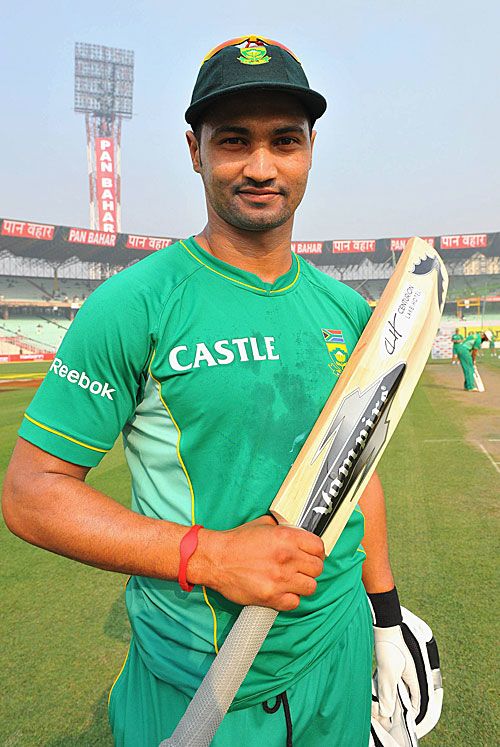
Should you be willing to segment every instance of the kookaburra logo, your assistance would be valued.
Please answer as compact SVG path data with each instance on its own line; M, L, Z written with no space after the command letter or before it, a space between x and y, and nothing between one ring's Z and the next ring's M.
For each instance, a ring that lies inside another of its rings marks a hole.
M404 363L400 363L364 391L357 389L346 397L313 458L313 462L323 455L323 463L299 521L301 527L320 535L324 530L354 484L358 483L373 463L386 439L389 423L388 419L382 420L399 386L406 367Z

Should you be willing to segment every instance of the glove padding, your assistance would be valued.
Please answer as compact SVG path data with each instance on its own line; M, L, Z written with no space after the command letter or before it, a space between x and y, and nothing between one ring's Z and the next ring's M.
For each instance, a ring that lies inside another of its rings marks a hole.
M412 709L414 714L420 713L420 695L419 682L414 659L404 639L401 625L383 628L374 626L374 645L378 685L377 689L378 701L372 708L376 709L375 716L387 730L390 725L390 720L394 715L398 693L398 685L401 680L406 687L409 694Z
M390 735L402 688L407 689L409 704L416 726L416 734L419 739L427 734L436 724L440 717L442 706L443 692L437 645L429 626L405 608L400 608L401 623L384 627L374 625L375 652L377 669L374 679L377 697L372 704L372 723L377 720ZM398 593L394 590L386 595L376 595L375 603L370 595L375 621L377 618L375 607L379 606L380 618L383 624L397 620L398 614L395 605Z
M397 688L396 704L394 714L385 726L381 723L376 716L372 715L371 723L369 747L418 747L415 723L407 689L403 683L399 681ZM378 711L377 680L376 672L372 681L372 710Z
M431 629L426 623L408 610L402 606L402 631L405 642L414 660L418 679L419 693L418 701L420 709L414 713L416 726L416 734L419 739L431 731L436 725L441 715L443 699L443 689L438 648Z

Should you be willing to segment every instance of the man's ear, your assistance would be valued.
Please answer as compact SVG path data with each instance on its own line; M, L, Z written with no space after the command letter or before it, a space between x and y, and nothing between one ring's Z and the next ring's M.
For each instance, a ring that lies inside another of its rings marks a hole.
M193 131L186 131L186 138L192 162L193 169L196 173L200 173L202 164L201 162L200 145Z
M316 130L312 130L310 138L311 142L311 157L309 169L313 168L312 167L312 159L314 146L316 135L317 134Z

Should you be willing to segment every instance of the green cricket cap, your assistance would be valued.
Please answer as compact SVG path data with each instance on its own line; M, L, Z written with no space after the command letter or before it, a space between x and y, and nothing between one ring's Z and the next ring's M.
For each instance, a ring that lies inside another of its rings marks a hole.
M185 114L185 119L191 126L195 126L201 115L210 105L222 97L250 90L270 90L286 92L298 97L309 114L313 122L325 112L327 105L325 98L319 93L311 89L301 64L295 54L281 43L262 37L252 35L232 39L219 45L210 51L203 60L194 88L190 105Z

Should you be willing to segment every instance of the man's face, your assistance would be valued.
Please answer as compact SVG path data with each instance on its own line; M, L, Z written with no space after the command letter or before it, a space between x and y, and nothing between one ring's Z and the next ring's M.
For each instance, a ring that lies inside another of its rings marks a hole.
M266 231L282 225L291 219L305 192L315 133L311 133L306 112L298 100L289 94L255 91L229 97L214 105L205 116L199 134L200 142L188 131L187 136L194 169L202 176L208 207L227 223L239 229L254 231Z

